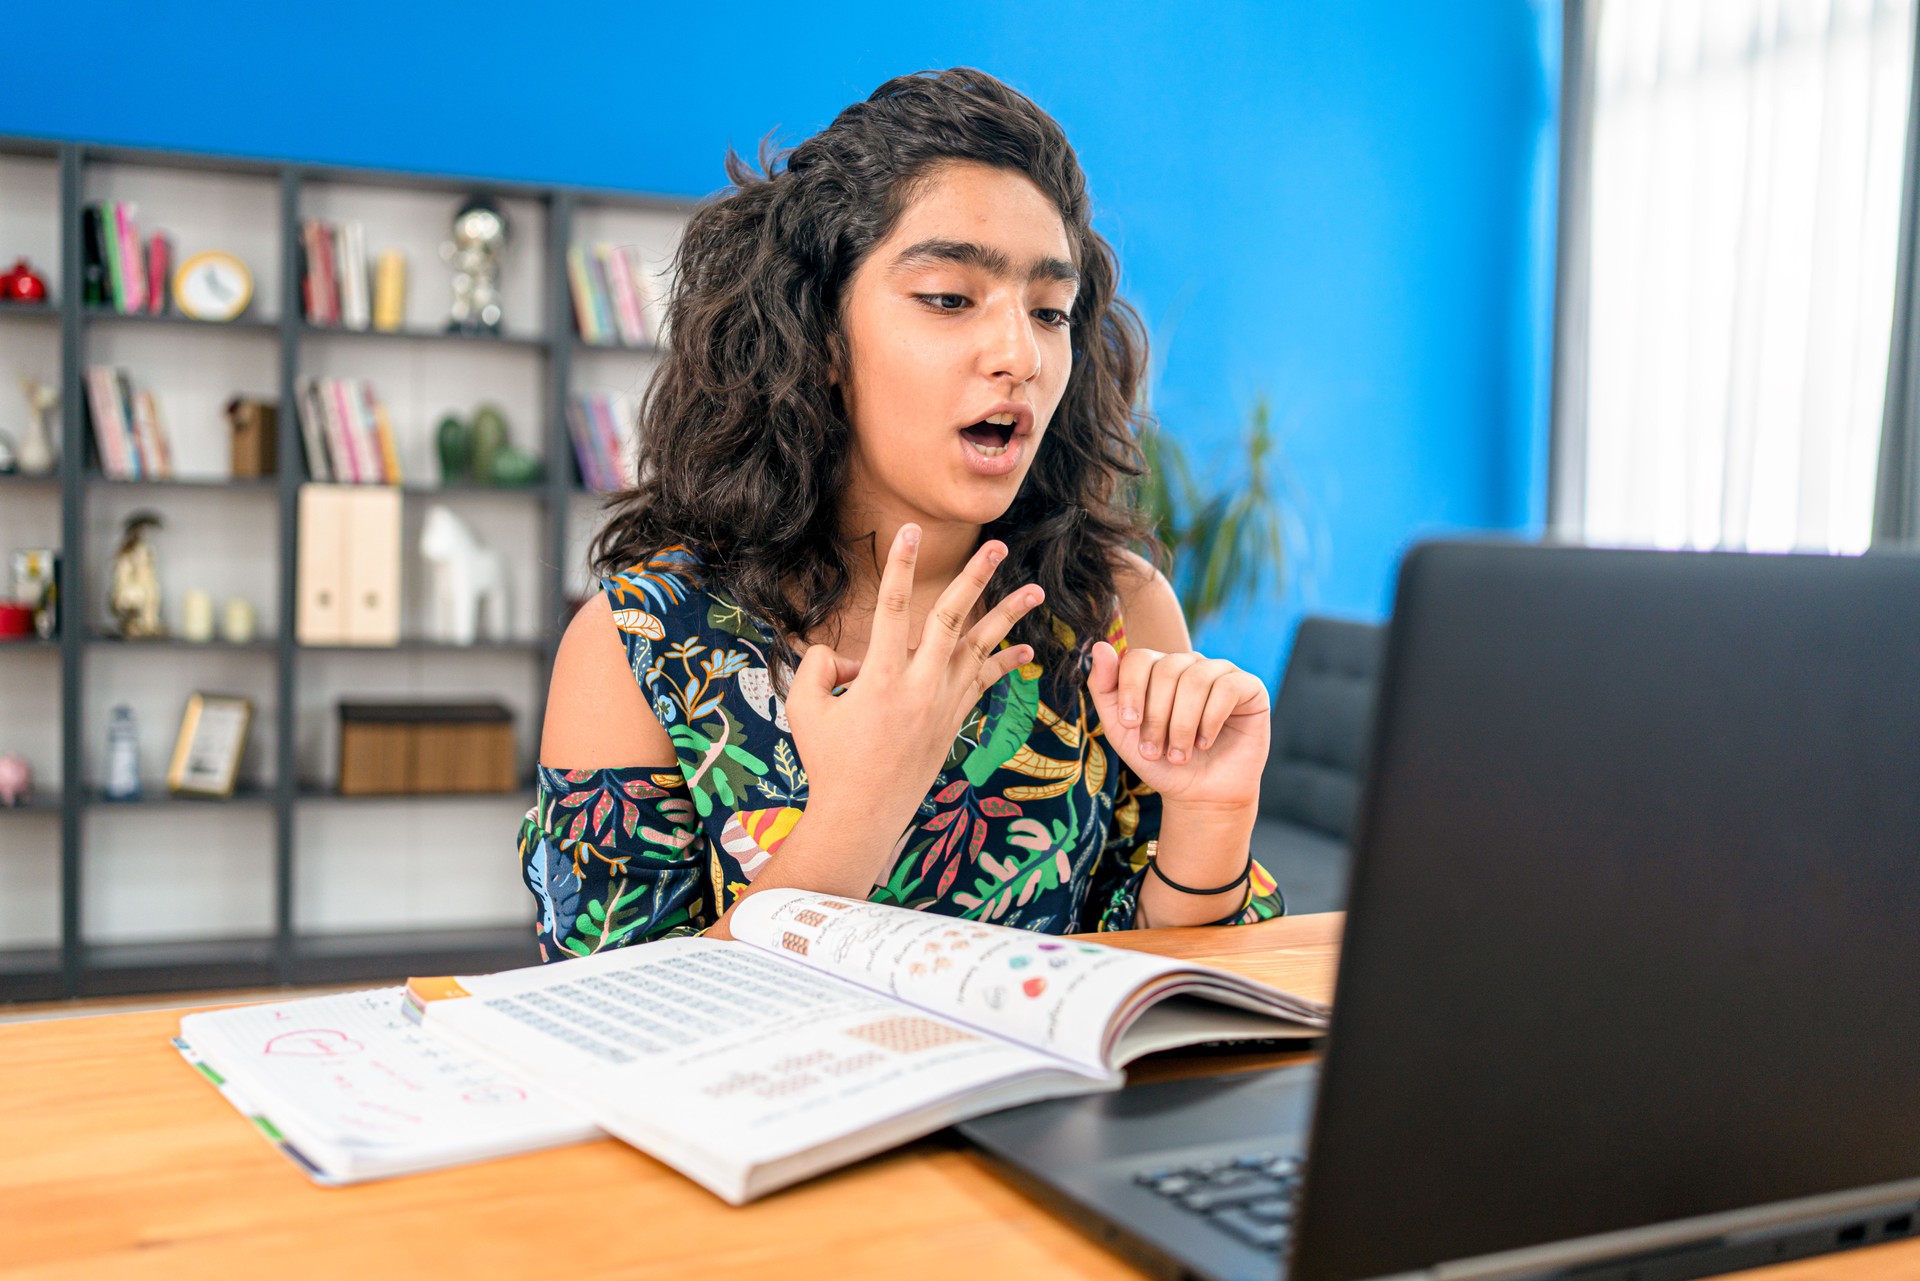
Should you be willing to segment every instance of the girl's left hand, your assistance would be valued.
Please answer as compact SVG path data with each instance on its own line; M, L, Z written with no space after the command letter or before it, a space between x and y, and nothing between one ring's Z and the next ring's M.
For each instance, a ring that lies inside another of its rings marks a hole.
M1093 646L1089 690L1111 746L1142 781L1160 794L1167 805L1223 809L1256 807L1269 746L1271 699L1262 681L1231 663L1192 652L1169 653L1130 647L1123 656L1104 640Z

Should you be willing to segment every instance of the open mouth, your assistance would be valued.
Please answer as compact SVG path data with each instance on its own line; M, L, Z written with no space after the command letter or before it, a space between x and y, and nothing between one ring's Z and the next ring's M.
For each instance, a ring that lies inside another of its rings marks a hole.
M978 453L985 457L996 457L1006 452L1016 427L1016 417L1009 412L990 416L982 421L962 429L962 434Z

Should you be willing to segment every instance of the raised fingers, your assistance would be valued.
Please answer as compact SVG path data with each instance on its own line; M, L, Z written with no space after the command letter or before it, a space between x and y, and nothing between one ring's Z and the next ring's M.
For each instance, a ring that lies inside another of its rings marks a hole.
M918 652L935 661L945 663L968 628L967 624L974 607L1007 552L1006 545L998 540L987 540L974 554L963 569L940 595L926 621Z
M876 665L897 666L907 661L909 620L914 574L921 534L919 526L909 523L900 526L882 570L867 654Z
M1148 685L1153 666L1164 655L1158 651L1131 647L1118 658L1118 672L1115 693L1121 725L1130 727L1140 726L1145 712Z
M1025 644L1018 644L994 653L978 668L974 683L975 697L995 684L1010 672L1031 661L1034 655L1032 647Z
M1045 599L1044 589L1035 584L1028 584L1009 593L978 623L969 631L965 639L965 647L973 662L984 664L995 655L995 649L1022 617Z
M1145 692L1140 733L1140 751L1147 759L1158 759L1166 749L1168 729L1180 679L1185 671L1199 661L1198 655L1185 652L1162 655L1153 663Z

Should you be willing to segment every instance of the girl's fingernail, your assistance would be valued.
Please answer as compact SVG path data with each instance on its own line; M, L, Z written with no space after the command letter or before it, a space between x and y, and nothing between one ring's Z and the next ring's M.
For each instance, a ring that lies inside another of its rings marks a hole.
M1005 555L1004 551L996 548L989 551L987 557L990 565L998 566L1004 559Z
M1149 741L1143 741L1140 746L1140 750L1145 757L1152 760L1158 756L1158 747L1156 743Z
M1121 710L1121 718L1123 722L1128 725L1132 725L1138 722L1139 718L1139 714L1137 710L1130 706L1123 706Z
M1177 748L1169 749L1168 758L1170 762L1177 763L1183 763L1186 759L1186 753L1182 750Z
M1197 750L1206 750L1209 746L1210 740L1204 737L1196 739L1195 746Z
M916 526L908 525L902 527L900 534L902 541L909 547L917 546L920 539L920 531Z

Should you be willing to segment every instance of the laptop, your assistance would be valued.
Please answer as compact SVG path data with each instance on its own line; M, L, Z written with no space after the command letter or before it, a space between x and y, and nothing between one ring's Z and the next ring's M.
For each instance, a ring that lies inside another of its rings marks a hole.
M1335 1014L1320 1065L1152 1085L1005 1111L959 1127L1020 1185L1156 1274L1216 1281L1567 1278L1589 1281L1675 1281L1915 1235L1920 1215L1920 557L1694 554L1458 543L1416 547L1402 566L1358 819Z

